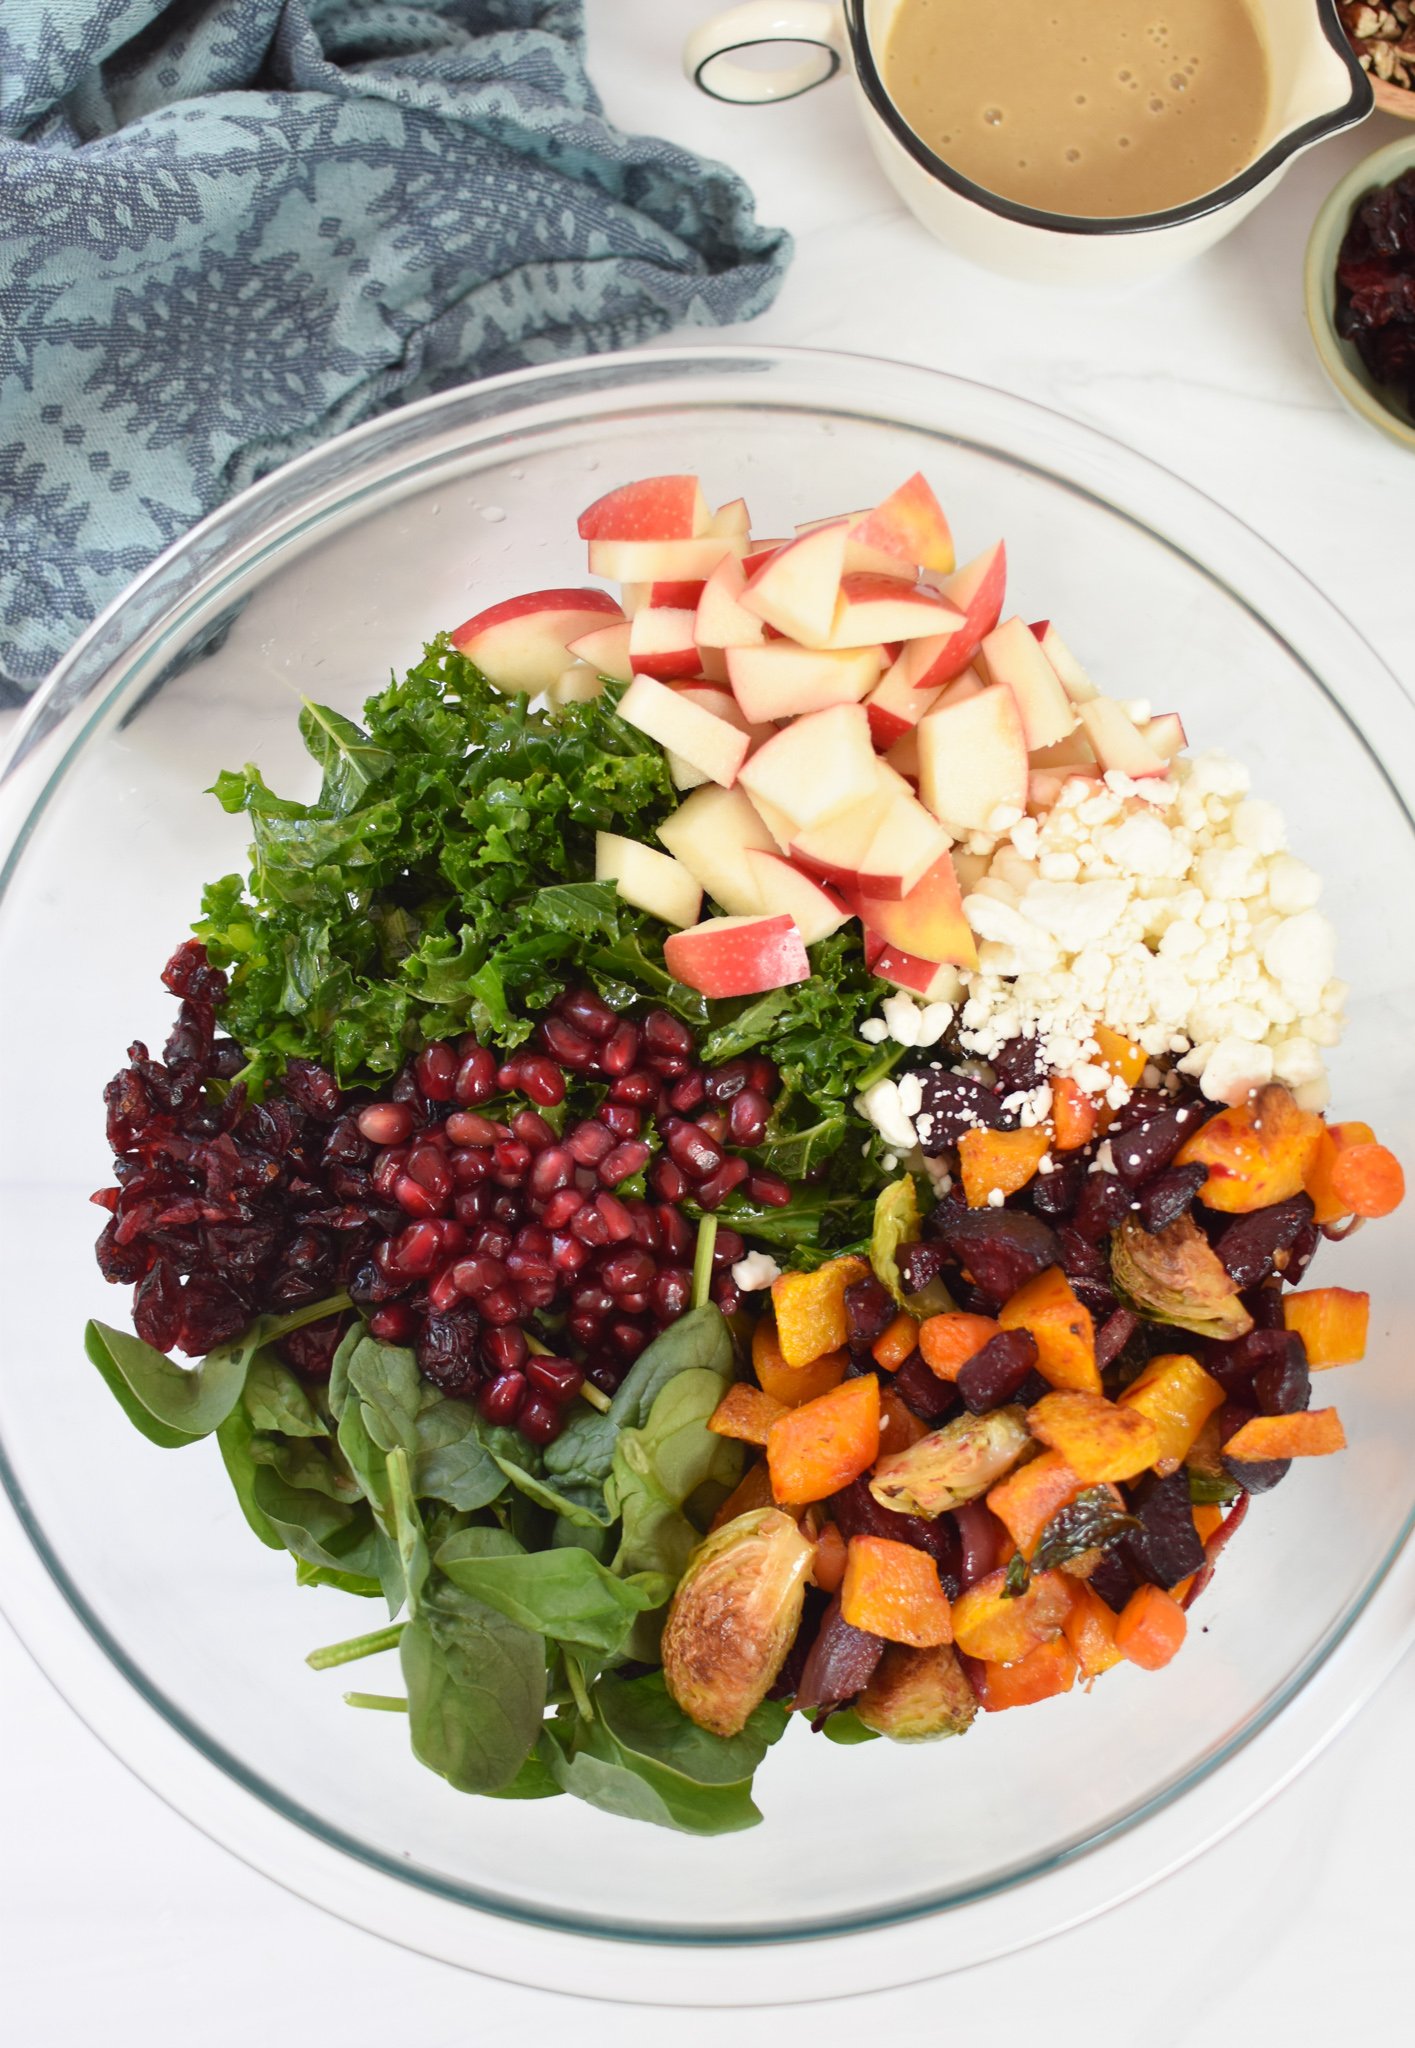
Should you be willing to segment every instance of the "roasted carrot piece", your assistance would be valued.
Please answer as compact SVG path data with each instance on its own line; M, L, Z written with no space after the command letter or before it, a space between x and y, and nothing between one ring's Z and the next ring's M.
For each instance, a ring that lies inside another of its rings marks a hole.
M879 1456L884 1456L907 1449L929 1434L929 1425L914 1413L896 1390L887 1383L881 1387Z
M992 1487L986 1495L987 1506L1001 1520L1024 1557L1030 1559L1044 1528L1052 1517L1074 1501L1083 1489L1083 1483L1057 1450L1050 1450L1022 1465Z
M987 1206L991 1195L998 1190L1005 1196L1017 1191L1035 1176L1040 1160L1050 1148L1050 1137L1044 1129L1037 1126L1006 1131L977 1127L965 1131L958 1144L962 1182L969 1207Z
M1194 1445L1206 1421L1224 1402L1223 1388L1188 1354L1161 1354L1152 1359L1135 1381L1119 1397L1119 1406L1138 1411L1149 1419L1158 1434L1158 1450L1153 1464L1162 1477L1177 1469Z
M1094 1034L1098 1048L1097 1064L1104 1066L1116 1077L1132 1088L1139 1082L1146 1064L1146 1054L1140 1045L1103 1024L1097 1024Z
M1403 1202L1405 1190L1403 1169L1394 1154L1378 1143L1358 1143L1339 1149L1332 1167L1332 1188L1345 1213L1365 1218L1380 1218L1392 1213Z
M1338 1414L1334 1407L1272 1416L1258 1415L1242 1426L1224 1445L1225 1458L1260 1462L1330 1454L1346 1448L1346 1437Z
M760 1388L740 1381L729 1387L709 1419L708 1427L713 1433L761 1447L765 1445L771 1425L786 1411L781 1404Z
M815 1585L824 1593L833 1594L839 1590L845 1574L847 1559L847 1543L838 1526L832 1521L825 1521L817 1537L812 1575Z
M1203 1124L1176 1154L1175 1165L1202 1164L1209 1175L1197 1198L1207 1207L1229 1213L1248 1213L1289 1199L1302 1191L1320 1144L1323 1126L1320 1117L1300 1109L1289 1091L1277 1083L1258 1090L1247 1102L1226 1109Z
M865 1535L851 1537L840 1596L842 1617L854 1627L915 1648L933 1647L952 1642L949 1602L939 1579L937 1565L928 1553L893 1539Z
M1000 1309L997 1320L1001 1330L1024 1328L1030 1331L1038 1345L1038 1369L1053 1387L1100 1394L1101 1382L1095 1355L1094 1327L1089 1311L1078 1301L1061 1267L1050 1268L1027 1283Z
M1222 1526L1224 1515L1222 1506L1216 1503L1198 1503L1193 1506L1191 1511L1195 1529L1202 1543L1206 1544L1211 1536Z
M1375 1133L1371 1126L1363 1122L1349 1121L1324 1126L1304 1181L1305 1189L1314 1204L1314 1220L1318 1225L1337 1221L1349 1213L1335 1189L1334 1175L1337 1159L1345 1149L1375 1142Z
M921 1323L910 1314L900 1312L871 1346L871 1354L882 1370L897 1371L918 1347Z
M1062 1621L1063 1635L1075 1656L1083 1678L1089 1682L1121 1661L1121 1653L1115 1645L1115 1633L1119 1616L1082 1580L1073 1586L1071 1609Z
M1058 1075L1052 1078L1052 1106L1051 1115L1055 1148L1059 1151L1071 1151L1087 1144L1095 1132L1098 1119L1098 1106L1094 1098L1086 1094L1071 1077Z
M826 1499L868 1470L878 1456L880 1425L879 1380L869 1373L846 1381L813 1401L779 1416L769 1430L766 1447L774 1496L778 1503L803 1505Z
M963 1652L985 1663L1009 1664L1017 1662L1039 1645L1057 1637L1072 1599L1071 1582L1057 1570L1034 1576L1026 1592L1016 1597L1008 1597L1005 1570L999 1569L967 1588L953 1604L954 1639Z
M1186 1617L1176 1598L1156 1585L1143 1585L1131 1596L1118 1619L1115 1632L1115 1646L1124 1658L1146 1670L1159 1670L1172 1659L1184 1642L1187 1631Z
M1133 1478L1152 1465L1159 1452L1159 1435L1152 1421L1138 1409L1118 1406L1097 1393L1059 1390L1042 1398L1028 1413L1028 1426L1034 1436L1058 1453L1085 1486Z
M771 1290L776 1315L777 1341L786 1365L804 1367L826 1354L840 1350L847 1343L848 1327L844 1303L845 1289L868 1275L869 1269L864 1260L849 1256L831 1261L809 1273L788 1272L774 1282Z
M1360 1361L1365 1356L1369 1317L1369 1293L1332 1287L1306 1290L1286 1295L1283 1300L1284 1326L1302 1336L1310 1369L1323 1369Z
M1079 1665L1071 1646L1062 1636L1037 1646L1023 1658L1008 1665L985 1663L978 1667L972 1683L979 1703L986 1713L1035 1704L1073 1689Z
M919 1327L918 1346L928 1366L942 1380L955 1381L962 1366L999 1333L1000 1325L991 1318L963 1312L953 1312L927 1318Z
M752 1340L752 1363L759 1384L764 1391L787 1408L798 1407L829 1391L843 1380L848 1366L848 1354L844 1349L824 1354L807 1365L796 1367L788 1365L781 1354L774 1323L768 1315L757 1323Z
M768 1468L764 1458L758 1458L750 1465L734 1490L721 1505L712 1519L709 1530L714 1531L739 1515L755 1510L775 1506Z

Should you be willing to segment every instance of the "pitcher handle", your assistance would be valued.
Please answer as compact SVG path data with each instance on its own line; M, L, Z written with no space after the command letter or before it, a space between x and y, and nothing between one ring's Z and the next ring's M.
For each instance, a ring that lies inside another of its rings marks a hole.
M748 0L711 18L690 35L683 48L685 74L708 96L733 104L762 104L789 100L831 79L843 61L842 12L833 0ZM734 60L733 53L756 45L786 42L807 47L811 53L795 63L777 70L757 70Z

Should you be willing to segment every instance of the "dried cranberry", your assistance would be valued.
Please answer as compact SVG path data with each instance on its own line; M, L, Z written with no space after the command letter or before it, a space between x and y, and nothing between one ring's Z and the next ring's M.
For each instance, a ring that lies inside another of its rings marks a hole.
M454 1312L430 1314L424 1321L415 1345L418 1366L426 1378L444 1391L456 1394L469 1393L480 1381L481 1375L478 1369L478 1343L480 1324L476 1313L467 1306Z
M160 1257L141 1281L134 1298L132 1311L135 1330L144 1342L164 1353L173 1349L179 1341L183 1316L181 1283L177 1273L166 1259Z
M321 1319L289 1333L281 1340L279 1348L282 1358L298 1374L307 1380L320 1381L329 1379L335 1354L350 1320L344 1314Z

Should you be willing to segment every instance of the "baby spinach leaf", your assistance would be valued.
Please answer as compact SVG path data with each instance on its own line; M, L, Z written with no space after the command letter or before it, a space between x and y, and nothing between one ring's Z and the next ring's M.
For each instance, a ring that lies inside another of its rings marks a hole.
M289 1440L276 1436L257 1433L251 1438L250 1453L253 1464L271 1467L293 1488L321 1492L338 1502L353 1503L363 1498L361 1484L350 1471L334 1445L308 1439Z
M301 1562L318 1569L371 1581L381 1580L385 1563L372 1517L364 1503L351 1508L321 1493L293 1488L270 1466L258 1466L250 1492L255 1505L276 1532L285 1548Z
M579 1724L572 1745L553 1723L545 1753L548 1767L560 1789L609 1814L692 1834L713 1835L740 1831L757 1824L762 1816L751 1798L750 1781L708 1787L669 1773L623 1751L599 1721Z
M741 1446L708 1430L707 1423L721 1397L722 1381L712 1369L691 1368L676 1375L658 1392L643 1428L621 1430L606 1494L612 1512L622 1518L621 1542L613 1566L619 1574L649 1571L665 1573L676 1582L701 1534L682 1511L683 1504L699 1485L711 1477L734 1484L743 1463Z
M736 1368L731 1333L720 1310L710 1303L679 1318L644 1350L618 1388L606 1413L586 1408L573 1417L544 1455L545 1469L551 1476L585 1489L601 1488L609 1476L621 1431L641 1426L660 1390L679 1374L691 1370L709 1370L721 1384L730 1380Z
M421 1409L415 1420L417 1455L414 1471L415 1491L420 1498L436 1498L463 1512L475 1512L491 1504L505 1492L506 1476L480 1440L481 1419L469 1403L441 1396Z
M272 1348L266 1348L253 1359L243 1387L242 1402L253 1428L258 1431L292 1437L327 1437L329 1432L303 1385Z
M540 1799L561 1796L562 1788L557 1782L544 1752L546 1744L539 1742L510 1783L486 1795L494 1798L509 1799Z
M637 1614L662 1605L672 1593L672 1581L660 1573L620 1579L580 1548L566 1548L527 1553L490 1547L489 1541L503 1533L473 1528L453 1537L438 1550L435 1563L454 1582L503 1615L554 1640L611 1655L621 1650Z
M723 1738L698 1727L672 1700L661 1672L653 1672L629 1681L606 1674L596 1684L594 1702L598 1713L622 1749L701 1784L724 1784L749 1779L771 1746L784 1734L789 1718L782 1704L768 1700L756 1709L739 1735Z
M822 1725L822 1731L827 1739L841 1746L853 1746L879 1739L879 1731L867 1727L853 1708L847 1707L831 1712Z
M245 1520L259 1540L269 1548L279 1550L285 1547L281 1534L254 1499L254 1487L258 1467L252 1451L254 1431L243 1404L238 1402L216 1430L215 1435L223 1462Z

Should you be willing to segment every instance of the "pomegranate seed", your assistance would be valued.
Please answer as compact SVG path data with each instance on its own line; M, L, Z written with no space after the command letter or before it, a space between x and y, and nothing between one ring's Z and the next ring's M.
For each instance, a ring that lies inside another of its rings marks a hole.
M556 1231L551 1238L551 1259L558 1272L567 1275L572 1275L583 1268L589 1257L588 1249L577 1239L565 1232Z
M606 1191L596 1196L594 1206L603 1221L611 1242L625 1242L634 1236L633 1218L623 1202L615 1195Z
M607 1220L601 1215L597 1203L585 1203L569 1220L569 1231L584 1245L591 1248L603 1247L611 1241Z
M453 1271L459 1293L475 1300L503 1285L506 1278L506 1270L500 1260L485 1253L478 1252L456 1262Z
M570 1314L567 1325L571 1335L578 1344L588 1347L598 1342L603 1327L603 1316L589 1311L577 1310ZM595 1378L594 1383L600 1385L600 1381ZM609 1390L618 1382L613 1381Z
M643 1032L645 1044L655 1053L685 1057L694 1051L694 1036L686 1023L662 1008L650 1011L644 1021Z
M728 1135L734 1144L745 1147L758 1145L765 1135L770 1114L770 1105L765 1097L749 1087L735 1097L730 1106L728 1117Z
M565 1358L537 1356L531 1359L527 1367L527 1377L531 1384L558 1404L562 1404L575 1397L584 1379L580 1366Z
M717 1173L700 1182L695 1195L699 1205L708 1210L715 1210L727 1196L749 1176L748 1162L739 1158L727 1158Z
M660 1320L665 1322L675 1319L686 1311L691 1297L692 1277L690 1270L677 1266L661 1268L656 1275L651 1288L651 1306Z
M701 1071L694 1070L687 1073L675 1082L669 1093L668 1101L672 1110L682 1115L686 1115L699 1108L706 1099L706 1085Z
M428 1288L428 1305L435 1313L442 1313L453 1307L460 1297L461 1291L455 1279L456 1265L447 1265Z
M626 1318L619 1318L609 1324L607 1332L608 1341L618 1355L626 1362L630 1362L639 1356L650 1340L649 1332L637 1323Z
M421 1141L410 1150L407 1166L407 1174L436 1198L444 1199L452 1193L452 1176L446 1159L436 1147Z
M725 1111L710 1108L697 1115L693 1120L694 1125L720 1146L725 1142L728 1126L728 1118Z
M453 1097L460 1105L467 1106L483 1102L491 1098L496 1092L497 1061L491 1051L478 1046L465 1057L457 1071L453 1086ZM454 1131L452 1135L456 1139L458 1134Z
M454 1203L454 1212L458 1221L468 1228L473 1228L484 1217L488 1190L481 1188L474 1188L457 1194Z
M723 1163L723 1152L710 1136L693 1124L674 1118L665 1120L661 1128L668 1151L675 1164L693 1181L701 1182L717 1172Z
M449 1164L454 1185L460 1188L476 1185L487 1177L493 1165L491 1149L467 1146L459 1148L450 1155Z
M531 1195L537 1200L547 1202L558 1193L579 1195L570 1185L574 1177L574 1162L567 1148L559 1145L552 1145L540 1152L531 1165L528 1184ZM577 1198L571 1208L561 1210L553 1222L565 1221L581 1204Z
M559 1435L563 1427L563 1416L555 1402L539 1392L529 1394L521 1404L517 1418L517 1426L523 1436L536 1445L547 1445Z
M515 1193L507 1191L495 1195L491 1203L489 1212L492 1219L508 1226L519 1223L523 1213L523 1205Z
M636 1139L619 1144L600 1164L597 1175L605 1187L614 1187L641 1171L651 1158L651 1148L640 1140Z
M788 1206L794 1197L792 1187L785 1179L773 1173L757 1171L750 1173L747 1184L747 1190L750 1200L761 1206L778 1207Z
M498 1067L496 1075L496 1083L499 1092L510 1092L518 1088L520 1076L520 1060L518 1056L513 1056Z
M517 1231L514 1241L515 1249L542 1257L548 1256L550 1241L549 1229L535 1222L525 1225Z
M602 1355L586 1362L585 1378L606 1394L614 1394L623 1377L627 1362Z
M524 1331L513 1325L494 1328L484 1332L481 1341L482 1355L488 1366L497 1374L520 1369L529 1353Z
M646 1289L617 1296L617 1306L623 1315L636 1317L648 1314L651 1304L651 1297Z
M741 1291L729 1275L721 1275L713 1281L711 1291L712 1299L725 1315L729 1316L737 1312L741 1304Z
M562 1186L553 1190L545 1201L542 1218L547 1228L553 1231L559 1231L584 1204L586 1196L575 1186ZM533 1192L538 1192L534 1184L534 1172L533 1168ZM541 1159L549 1158L551 1154L544 1154Z
M616 1077L626 1075L637 1061L641 1037L636 1027L628 1022L618 1024L599 1052L599 1065L604 1074Z
M507 1324L515 1322L521 1311L521 1306L514 1292L508 1287L495 1289L479 1298L477 1303L478 1311L487 1322L494 1324Z
M516 1113L512 1120L511 1129L514 1137L529 1147L532 1153L538 1152L555 1143L556 1134L552 1126L535 1110L525 1109Z
M577 1164L594 1167L613 1149L615 1142L614 1134L598 1121L585 1121L575 1126L566 1139L566 1147Z
M659 1082L655 1075L641 1068L635 1068L613 1082L609 1091L609 1101L618 1104L627 1104L641 1108L657 1102Z
M748 1086L766 1097L769 1101L774 1100L780 1086L780 1074L775 1064L768 1056L756 1055L748 1059Z
M442 1252L440 1232L434 1223L420 1222L408 1226L393 1242L386 1261L388 1270L412 1277L421 1277L431 1272L438 1262Z
M477 1397L477 1405L484 1418L493 1425L510 1426L516 1422L527 1392L527 1383L524 1374L517 1370L510 1370L500 1374L483 1387Z
M642 1199L626 1200L626 1206L630 1212L634 1228L634 1241L649 1253L655 1253L660 1249L662 1233L653 1205Z
M579 1313L594 1314L602 1318L614 1310L614 1299L596 1280L592 1279L574 1290L570 1296L572 1309Z
M526 1283L554 1283L555 1270L551 1261L547 1244L546 1253L513 1248L506 1259L506 1270L519 1288Z
M615 1030L618 1020L613 1010L590 990L566 991L559 1004L560 1013L576 1028L596 1040L608 1039Z
M501 1140L493 1150L493 1177L499 1186L509 1189L520 1186L524 1180L531 1162L531 1149L519 1138Z
M371 1177L372 1187L377 1194L386 1199L393 1195L397 1181L406 1168L407 1154L404 1149L395 1149L382 1153L375 1163Z
M577 1072L587 1072L595 1063L595 1048L592 1040L560 1017L549 1017L539 1026L537 1035L545 1049L563 1066Z
M734 1264L745 1255L746 1248L744 1240L735 1230L724 1227L718 1230L714 1244L712 1264L715 1270Z
M691 1255L694 1242L694 1232L687 1218L671 1205L665 1203L659 1205L656 1212L661 1234L660 1251L665 1258L675 1264L687 1263Z
M598 1112L600 1122L620 1141L636 1139L642 1128L642 1116L640 1110L631 1105L606 1102Z
M647 1177L649 1185L664 1204L680 1203L686 1196L689 1184L681 1169L667 1156L660 1154L649 1170Z
M600 1266L600 1278L605 1288L612 1294L617 1296L644 1291L654 1277L654 1263L651 1256L640 1247L634 1246L615 1254Z
M439 1197L409 1174L404 1173L399 1175L392 1192L399 1206L412 1215L423 1217L432 1217L441 1213L446 1204L446 1196Z
M473 1251L498 1260L504 1260L513 1242L511 1231L503 1224L489 1222L479 1229L473 1243Z
M566 1083L564 1075L552 1060L539 1054L523 1054L520 1063L520 1089L534 1102L543 1107L557 1105L565 1099Z
M419 1087L427 1098L434 1101L449 1101L453 1099L455 1083L460 1064L455 1050L451 1044L439 1042L425 1047L416 1059L415 1072Z
M448 1138L457 1147L491 1148L506 1133L505 1128L486 1117L472 1111L456 1110L447 1117L444 1128Z
M516 1283L516 1290L523 1308L528 1314L549 1308L556 1300L560 1283L558 1274L551 1268L545 1277L523 1278Z
M381 1342L397 1345L406 1345L414 1333L414 1319L411 1311L404 1303L390 1303L374 1311L368 1318L368 1328L371 1335Z
M750 1075L749 1062L745 1059L736 1059L709 1070L706 1076L706 1090L709 1099L716 1104L727 1105L749 1084Z
M414 1128L412 1111L404 1104L388 1102L372 1104L360 1111L356 1120L358 1130L365 1139L378 1146L396 1146L402 1144L411 1134Z

